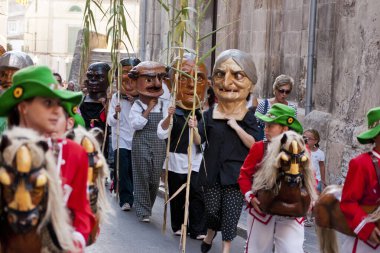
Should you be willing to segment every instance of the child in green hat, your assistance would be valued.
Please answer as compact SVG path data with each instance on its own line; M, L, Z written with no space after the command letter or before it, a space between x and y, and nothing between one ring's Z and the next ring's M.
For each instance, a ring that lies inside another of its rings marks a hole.
M342 193L340 207L350 227L357 236L355 237L345 236L342 247L342 252L360 252L370 253L379 252L380 242L380 231L375 222L370 222L366 219L368 215L360 206L371 206L373 210L379 207L380 191L380 184L379 180L380 176L380 106L369 110L367 114L368 122L368 130L356 137L361 144L374 144L374 148L369 152L363 153L349 161L349 167Z
M303 253L303 246L304 232L303 217L297 218L285 218L281 216L265 214L259 209L259 202L251 190L253 181L254 174L257 172L258 166L263 160L267 145L272 139L289 130L302 134L303 130L302 126L295 116L296 114L294 109L283 104L277 103L272 106L268 112L264 115L258 112L254 113L256 117L265 122L265 126L264 130L266 137L266 141L261 141L254 143L249 152L240 171L240 175L238 181L241 191L244 195L247 202L249 211L247 217L247 224L248 230L247 239L246 252L264 253L273 251L273 246L281 248L282 252L295 253Z
M51 144L51 148L57 159L57 166L60 170L64 195L64 200L67 206L73 215L72 223L74 228L73 237L79 247L84 249L86 244L87 239L95 221L91 211L87 197L87 184L88 162L87 154L81 146L70 140L64 139L51 139L52 135L58 130L63 109L60 103L80 104L83 95L79 92L73 92L59 89L57 82L49 68L44 66L31 66L18 71L13 75L12 86L0 96L1 105L0 110L0 116L8 116L9 127L18 126L35 130L41 135L45 136Z

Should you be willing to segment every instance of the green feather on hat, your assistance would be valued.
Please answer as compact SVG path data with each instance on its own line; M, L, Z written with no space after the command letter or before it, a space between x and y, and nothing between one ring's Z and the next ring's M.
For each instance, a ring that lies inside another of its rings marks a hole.
M373 143L375 138L380 134L380 107L377 107L370 109L367 114L368 124L368 130L364 132L357 136L358 141L362 144L366 144Z
M27 99L35 97L40 97L57 98L64 102L72 103L76 105L81 102L83 96L81 92L75 92L64 90L60 90L57 82L50 69L45 66L30 66L15 72L12 78L12 86L0 96L1 105L0 108L0 116L7 116L16 105Z
M256 111L255 116L261 120L268 123L274 123L289 127L291 129L300 134L304 133L303 132L303 128L300 122L296 119L295 115L296 113L294 109L286 105L280 103L276 103L269 109L266 115L264 115Z

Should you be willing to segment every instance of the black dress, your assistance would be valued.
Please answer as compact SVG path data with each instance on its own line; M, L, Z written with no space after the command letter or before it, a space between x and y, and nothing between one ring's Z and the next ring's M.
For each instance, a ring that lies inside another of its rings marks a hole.
M222 185L229 185L236 184L240 173L240 169L250 149L246 147L237 134L231 127L227 125L227 120L212 119L212 116L214 108L211 108L203 114L203 121L199 122L198 127L202 139L202 143L206 141L206 146L204 152L204 159L202 162L200 170L200 178L202 178L202 186L212 186L218 183ZM237 121L238 125L257 140L260 134L259 132L258 123L254 115L255 111L250 109L246 114L242 121Z
M244 201L243 195L240 191L237 181L240 173L240 169L249 151L236 132L227 124L227 120L212 119L213 108L211 108L203 114L203 120L198 124L199 132L202 138L202 142L206 142L204 156L199 173L199 177L204 188L204 192L207 228L217 231L222 231L222 241L231 241L236 237L237 231L237 227ZM238 125L244 129L245 131L256 139L259 138L259 128L253 111L249 109L242 121L237 121Z

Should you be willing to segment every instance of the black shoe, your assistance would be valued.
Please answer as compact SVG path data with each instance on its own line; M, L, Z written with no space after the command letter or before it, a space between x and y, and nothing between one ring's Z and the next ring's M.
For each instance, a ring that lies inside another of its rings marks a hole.
M202 240L201 247L201 251L202 253L206 253L211 249L212 245L213 244L209 244L203 241Z
M202 241L201 246L201 251L202 253L206 253L210 250L212 246L212 241L211 244L205 243L207 242ZM217 232L216 230L213 238L214 240L215 236L216 238Z

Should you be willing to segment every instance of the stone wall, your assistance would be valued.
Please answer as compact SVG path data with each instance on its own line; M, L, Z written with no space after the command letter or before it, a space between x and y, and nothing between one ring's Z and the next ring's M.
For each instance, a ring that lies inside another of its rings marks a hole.
M313 112L306 116L300 115L305 128L313 127L320 131L322 139L321 146L325 152L330 183L340 182L344 178L349 160L360 152L370 148L358 144L355 137L366 128L365 115L369 108L380 106L380 85L376 82L379 77L380 57L380 1L366 0L318 0L314 77L313 84ZM283 73L293 76L296 85L289 99L298 102L301 111L305 104L308 43L309 0L218 0L217 27L232 23L231 25L217 33L217 41L220 45L217 50L217 54L226 49L237 48L251 53L256 64L258 72L260 93L262 97L272 97L272 84L276 76ZM150 59L159 59L159 53L165 46L165 30L151 35L146 29L149 44L160 46L161 48L150 49ZM211 12L201 28L210 32L212 16ZM157 15L163 12L155 6Z

